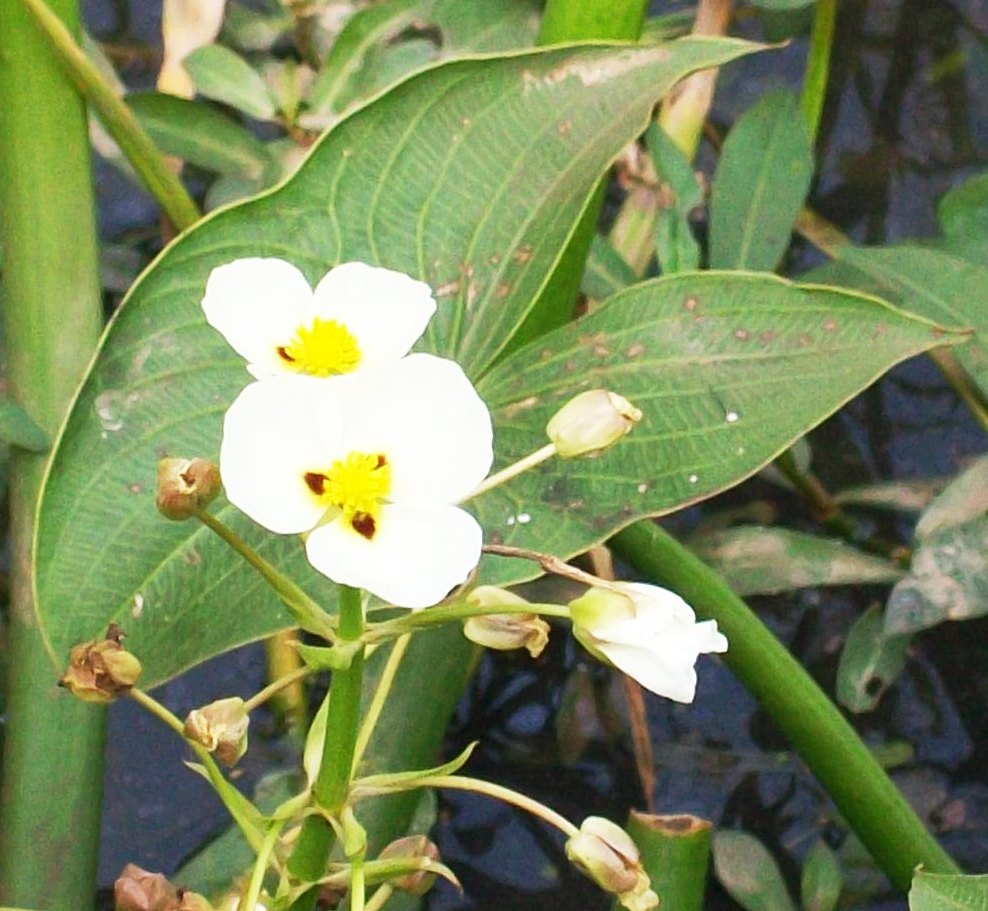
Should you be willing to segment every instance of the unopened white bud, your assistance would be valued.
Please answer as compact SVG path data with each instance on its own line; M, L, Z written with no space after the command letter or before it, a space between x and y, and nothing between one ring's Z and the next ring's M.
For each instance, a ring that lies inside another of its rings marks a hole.
M595 453L612 445L628 433L643 416L641 411L620 395L600 389L582 392L565 404L549 421L546 428L547 435L555 445L558 455L563 458L571 458Z

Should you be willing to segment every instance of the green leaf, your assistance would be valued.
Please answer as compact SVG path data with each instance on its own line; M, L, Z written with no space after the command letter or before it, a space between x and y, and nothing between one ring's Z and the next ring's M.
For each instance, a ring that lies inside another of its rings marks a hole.
M837 674L836 695L839 702L852 712L860 713L874 710L885 691L898 676L904 666L911 636L886 633L882 609L875 604L858 618L850 630L842 652Z
M276 105L262 76L242 56L227 48L215 44L200 48L185 57L182 64L192 79L199 94L228 105L258 120L270 120L276 116Z
M886 248L866 248L840 247L834 262L811 273L809 279L850 286L880 296L910 311L947 325L975 329L974 337L956 351L956 356L983 390L988 390L988 309L982 305L985 290L988 286L988 270L943 252L913 244Z
M802 9L812 5L815 0L752 0L752 5L764 10L775 12L782 12Z
M690 541L690 547L698 556L717 570L738 595L769 594L809 587L892 582L902 577L903 571L888 560L863 552L843 542L787 529L758 526L741 526L703 535Z
M582 281L581 290L586 296L596 301L600 301L636 282L637 277L629 265L621 256L607 237L597 234L593 238Z
M814 169L813 152L804 117L793 94L787 91L778 91L765 96L739 119L728 135L712 184L710 206L710 268L729 268L772 271L787 248L795 220L804 203Z
M937 212L943 234L950 238L977 237L988 244L988 172L969 178L969 179L948 191L941 199L937 207Z
M73 642L96 637L114 617L124 626L150 686L211 655L289 625L273 594L202 528L163 521L154 510L155 463L162 453L217 455L223 412L249 378L240 359L206 323L199 304L210 269L241 256L289 257L315 282L336 262L362 260L410 273L436 288L440 308L423 345L459 359L471 376L479 378L521 325L583 209L586 197L612 159L646 126L657 98L689 70L717 65L754 48L736 40L686 39L659 47L563 48L503 58L452 62L416 76L340 123L312 151L297 174L272 193L216 213L178 239L140 279L116 315L75 404L50 469L39 522L37 583L39 620L57 665ZM333 587L309 568L297 539L266 534L221 501L215 505L225 522L329 609L335 602Z
M803 865L801 883L802 911L834 911L840 896L842 885L842 875L837 855L822 841L818 840L809 851Z
M921 869L914 877L909 894L909 911L988 911L988 875L957 875L924 873Z
M524 48L533 44L538 27L540 4L537 0L486 0L482 3L464 3L460 0L388 0L359 11L350 18L334 42L311 92L307 123L327 123L347 107L430 62L464 55ZM402 37L405 32L426 37Z
M626 397L644 412L643 420L619 444L596 458L554 461L480 497L476 509L489 539L567 556L580 552L641 517L663 514L718 493L758 470L893 364L944 340L940 329L869 298L835 289L796 285L768 274L703 272L676 275L642 283L617 294L590 315L545 336L498 364L477 387L495 415L498 465L514 461L540 445L548 419L569 398L589 387L604 387ZM486 563L485 581L516 579L516 567Z
M793 901L789 894L776 861L757 838L744 832L721 830L715 833L713 839L713 856L715 873L722 886L746 911L796 911Z
M16 446L30 452L39 453L46 452L51 445L47 435L31 418L21 406L9 399L0 399L0 441Z
M206 170L254 178L260 177L271 161L263 144L244 128L219 111L205 105L164 93L148 92L128 95L126 101L154 142L167 154L176 156Z
M700 248L691 229L689 218L691 212L703 204L703 193L691 164L668 135L656 122L650 126L647 136L648 146L660 185L662 196L655 227L656 254L663 274L696 270L700 265Z
M906 634L936 625L946 620L960 620L988 614L988 463L988 457L983 457L973 464L947 487L922 515L916 529L916 546L908 575L895 586L889 598L885 620L886 630L890 633Z

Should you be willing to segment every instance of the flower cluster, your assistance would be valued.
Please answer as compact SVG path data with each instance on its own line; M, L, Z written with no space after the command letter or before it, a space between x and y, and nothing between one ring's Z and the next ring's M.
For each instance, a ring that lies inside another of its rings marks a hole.
M457 506L485 477L493 460L491 416L459 365L428 354L408 354L436 310L430 287L403 274L358 263L346 263L331 270L312 291L300 270L280 259L240 259L212 271L202 303L208 321L247 362L247 369L257 380L243 390L226 413L219 465L229 500L260 525L279 534L304 533L306 552L312 566L338 583L364 588L396 606L419 608L435 604L466 579L479 560L483 533L473 516Z

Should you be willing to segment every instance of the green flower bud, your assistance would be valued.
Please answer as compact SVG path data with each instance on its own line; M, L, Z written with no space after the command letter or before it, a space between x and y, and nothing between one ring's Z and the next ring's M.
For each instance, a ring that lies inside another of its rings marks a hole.
M243 698L235 697L215 701L201 708L191 711L184 722L184 733L187 738L202 745L227 766L234 766L247 750L249 718Z
M631 430L642 417L642 412L621 396L601 389L582 392L565 404L549 421L546 428L547 435L555 445L558 455L563 458L591 455L612 445Z
M638 849L632 840L622 828L602 817L587 817L581 826L579 832L568 840L565 847L567 857L577 868L607 892L615 894L621 905L631 911L648 911L658 906L659 900L650 887L650 881L641 864Z
M96 703L108 703L127 693L139 679L141 668L139 660L132 654L124 650L120 643L124 635L116 625L111 625L105 639L76 645L71 649L69 664L58 683L82 701Z
M203 459L166 458L159 461L157 469L157 490L156 505L161 514L171 520L183 520L191 517L201 508L207 505L218 495L222 487L218 467L210 461Z

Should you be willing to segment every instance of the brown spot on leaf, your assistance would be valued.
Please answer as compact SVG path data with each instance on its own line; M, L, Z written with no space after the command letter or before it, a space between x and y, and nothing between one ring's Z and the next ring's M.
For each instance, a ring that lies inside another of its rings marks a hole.
M521 264L527 263L531 260L533 252L531 246L526 244L519 247L515 251L512 258L517 262Z
M640 342L636 342L629 346L626 352L626 356L630 358L635 358L643 354L646 350L645 345Z
M735 338L741 341L747 341L750 337L750 332L747 330L742 328L738 329L733 333Z
M505 282L502 282L497 285L496 292L496 297L499 299L504 299L511 293L511 285Z
M776 331L768 329L760 333L759 340L762 344L768 344L775 340L776 336Z
M688 297L684 302L685 309L689 312L693 312L699 307L699 302L697 298L693 297Z
M811 338L807 333L802 333L798 336L797 340L800 345L804 347L811 344Z
M830 318L825 320L822 324L822 328L826 331L832 331L836 330L837 326L836 320Z
M557 124L557 134L564 137L568 135L572 127L572 120L565 120Z
M436 297L444 297L453 295L459 292L460 286L460 280L453 280L438 287L435 292Z
M512 418L521 412L537 405L539 401L538 396L532 395L526 398L508 405L504 409L504 414L508 419Z

